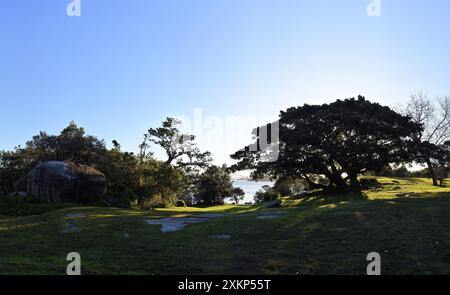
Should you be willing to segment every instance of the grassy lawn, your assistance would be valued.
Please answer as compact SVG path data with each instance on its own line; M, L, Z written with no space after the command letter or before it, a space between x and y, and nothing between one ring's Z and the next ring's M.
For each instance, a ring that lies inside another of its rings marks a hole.
M83 274L364 274L367 266L366 254L375 250L381 254L383 274L450 274L450 188L433 188L429 179L378 178L382 188L365 191L363 197L340 196L314 197L298 200L284 199L282 209L265 209L254 206L219 206L207 208L174 208L149 211L96 207L77 207L63 209L40 215L21 217L0 216L0 274L64 274L67 263L65 259L67 253L75 251L81 253ZM161 233L159 226L145 224L147 218L182 217L205 212L226 212L234 215L189 225L180 231ZM63 233L69 213L82 213L85 217L75 217L80 231ZM256 214L266 210L287 212L278 218L270 219L257 219ZM212 236L226 233L232 237L228 240L218 239Z

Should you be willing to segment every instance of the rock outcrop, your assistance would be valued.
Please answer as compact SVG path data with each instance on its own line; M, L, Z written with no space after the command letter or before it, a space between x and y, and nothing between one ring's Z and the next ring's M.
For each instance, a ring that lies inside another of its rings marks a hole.
M97 201L103 196L106 191L106 178L104 174L91 167L83 165L78 165L71 162L55 161L50 161L39 164L35 167L23 178L16 182L15 187L16 191L26 192L33 197L42 201L52 203L87 203Z

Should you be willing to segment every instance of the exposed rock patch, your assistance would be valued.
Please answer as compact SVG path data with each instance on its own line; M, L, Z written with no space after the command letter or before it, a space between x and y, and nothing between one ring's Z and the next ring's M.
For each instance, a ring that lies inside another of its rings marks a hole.
M156 219L152 219L146 220L147 224L154 225L161 225L161 232L165 233L168 232L177 231L185 227L189 224L204 222L209 220L209 218L195 217L187 217L183 218L170 218Z
M231 237L231 235L227 234L221 234L217 235L213 235L212 237L218 239L229 240Z
M407 193L399 193L394 196L396 196L400 198L414 198L419 197L419 195L415 193L411 192Z
M255 217L258 219L268 219L279 218L281 215L286 213L287 212L275 211L273 212L261 212Z
M66 214L66 221L64 230L61 232L66 233L68 233L77 232L81 230L77 225L76 223L79 222L80 218L84 218L85 216L84 214L78 213L68 213L70 214Z
M157 219L147 219L145 223L152 225L161 225L161 232L166 233L180 230L191 224L205 222L213 218L216 218L230 216L240 217L245 216L250 216L250 213L242 214L216 213L206 213L204 214L197 214L191 217L173 217ZM276 211L272 212L261 212L256 215L256 219L266 219L277 218L286 213L287 212ZM224 239L229 239L230 237L226 238L226 234L222 235L217 235L212 237Z
M65 233L69 233L76 232L80 231L80 228L74 223L68 223L65 225L65 229L61 232Z
M150 219L146 220L146 224L157 225L161 225L161 232L170 232L179 230L185 227L190 224L205 222L212 218L216 218L228 216L233 215L226 213L205 213L203 214L197 214L191 217L186 217L174 218L174 217L158 219Z

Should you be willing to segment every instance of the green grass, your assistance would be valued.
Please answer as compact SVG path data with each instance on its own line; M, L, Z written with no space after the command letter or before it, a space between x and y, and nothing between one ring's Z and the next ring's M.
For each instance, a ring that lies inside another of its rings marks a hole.
M250 210L254 210L255 207L248 205L238 205L240 206L232 205L221 205L223 206L201 207L178 207L164 208L160 208L156 209L157 212L170 214L175 213L189 214L202 213L233 213L246 212Z
M382 188L366 191L362 197L342 196L312 197L299 200L283 199L283 209L264 209L260 207L227 205L207 208L174 208L149 211L93 207L73 207L33 216L15 217L0 216L0 274L64 274L67 263L66 254L73 251L80 252L82 259L82 273L87 274L353 274L364 274L367 267L366 254L373 251L380 252L382 260L382 274L450 274L450 189L431 187L429 179L378 178ZM190 225L177 232L161 233L159 226L145 224L146 218L181 217L204 212L232 212L234 216L212 219L207 222ZM71 233L61 233L69 213L82 213L86 215L76 223L82 231ZM256 214L265 210L281 210L287 213L276 219L255 219ZM232 235L230 240L221 240L211 236L225 233ZM395 194L413 193L412 197L396 197Z

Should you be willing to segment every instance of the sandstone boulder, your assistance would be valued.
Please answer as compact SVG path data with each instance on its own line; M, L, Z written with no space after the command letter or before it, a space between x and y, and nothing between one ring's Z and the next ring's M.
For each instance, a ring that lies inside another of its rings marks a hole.
M97 201L103 196L106 191L106 179L105 175L93 168L83 165L78 165L71 162L55 161L49 161L38 165L33 169L24 177L15 183L16 191L22 191L26 192L31 196L45 202L54 203L63 203L67 202L76 203L85 203Z

